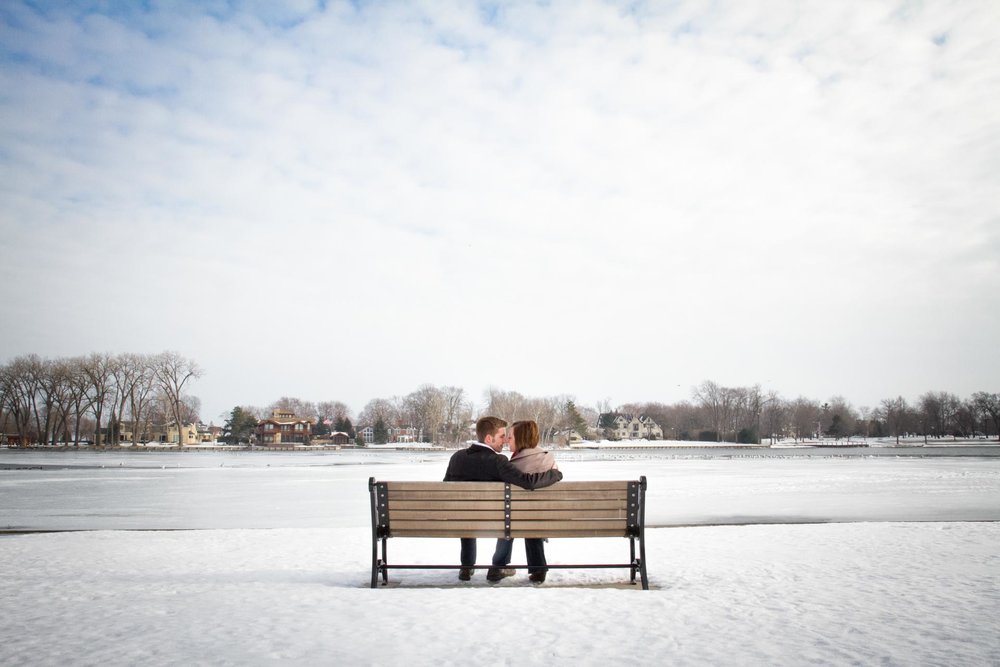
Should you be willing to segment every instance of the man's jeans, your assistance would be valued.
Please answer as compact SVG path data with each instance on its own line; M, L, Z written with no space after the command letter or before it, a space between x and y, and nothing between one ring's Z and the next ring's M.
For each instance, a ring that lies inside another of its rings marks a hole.
M525 538L524 542L529 573L547 572L547 564L544 551L544 538ZM493 567L502 567L511 563L513 540L498 539L492 562Z

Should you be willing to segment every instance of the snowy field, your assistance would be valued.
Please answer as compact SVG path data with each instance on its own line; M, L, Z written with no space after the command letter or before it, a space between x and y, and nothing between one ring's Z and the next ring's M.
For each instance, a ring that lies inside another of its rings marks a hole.
M999 665L1000 652L1000 458L992 448L962 454L769 452L557 452L566 479L649 479L647 553L651 591L628 585L625 570L552 570L544 586L533 587L524 573L491 586L479 571L470 583L459 583L454 571L392 571L389 588L369 589L371 551L367 478L440 480L448 452L204 453L45 452L0 450L0 549L5 574L0 596L0 665L567 664L778 664ZM626 539L551 540L546 549L550 563L628 559ZM389 557L408 562L458 562L457 540L396 540L389 541ZM487 564L493 543L480 539L480 564ZM523 546L517 541L514 563L524 564Z

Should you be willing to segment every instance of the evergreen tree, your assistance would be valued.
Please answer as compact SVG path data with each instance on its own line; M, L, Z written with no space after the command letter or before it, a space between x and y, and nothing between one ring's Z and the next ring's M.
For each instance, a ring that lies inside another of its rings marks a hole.
M334 427L334 431L346 433L352 439L356 437L356 433L350 418L346 417L341 417L336 420Z
M240 407L235 407L232 411L230 417L224 424L222 440L227 443L234 444L241 442L249 442L252 435L257 424L257 420L254 415Z
M589 439L589 434L586 421L579 412L572 400L566 402L565 409L566 423L568 428L574 430L579 434L582 439Z
M379 417L373 426L373 439L376 444L384 444L388 442L389 435L388 428L383 419Z

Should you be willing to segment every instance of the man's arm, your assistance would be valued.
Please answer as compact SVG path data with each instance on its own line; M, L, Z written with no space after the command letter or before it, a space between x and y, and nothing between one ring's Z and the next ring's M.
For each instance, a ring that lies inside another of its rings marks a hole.
M507 482L529 490L546 487L556 483L563 478L562 472L554 468L546 472L529 474L521 471L504 457L498 455L497 459L498 469L498 475L501 481Z

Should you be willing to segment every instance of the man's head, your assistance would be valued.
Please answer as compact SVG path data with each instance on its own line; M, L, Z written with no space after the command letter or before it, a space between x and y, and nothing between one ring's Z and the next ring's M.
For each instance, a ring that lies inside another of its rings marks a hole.
M507 422L497 417L488 416L478 419L476 426L478 442L488 445L497 452L502 451L506 438L506 430Z

